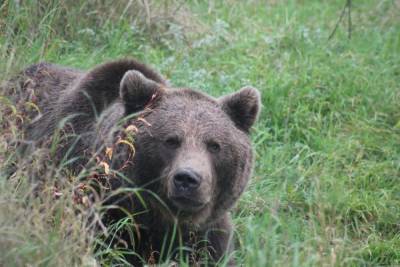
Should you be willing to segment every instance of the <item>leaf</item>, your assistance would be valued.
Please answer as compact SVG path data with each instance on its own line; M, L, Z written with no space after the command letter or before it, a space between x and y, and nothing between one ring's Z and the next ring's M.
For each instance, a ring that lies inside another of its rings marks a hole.
M133 154L135 153L135 149L132 143L126 140L122 139L120 140L118 140L117 145L120 144L125 144L129 146Z
M152 125L143 118L144 117L139 117L137 120L142 122L146 124L147 126L151 126Z
M138 128L134 125L130 125L124 130L127 132L136 132L134 133L138 132Z
M63 193L58 191L54 191L53 195L56 199L57 198L63 195Z
M104 170L105 174L109 174L110 172L109 164L103 161L101 163L100 161L100 166L103 166L104 168Z
M105 153L107 157L111 160L112 158L113 153L113 149L110 147L106 147L106 149Z
M88 196L83 196L81 202L82 200L82 204L86 207L89 207L89 200Z

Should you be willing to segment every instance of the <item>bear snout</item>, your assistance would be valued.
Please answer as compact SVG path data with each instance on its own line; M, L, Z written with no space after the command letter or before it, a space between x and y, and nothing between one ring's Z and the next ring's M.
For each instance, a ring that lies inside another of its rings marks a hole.
M178 168L171 176L169 186L169 192L168 196L174 205L181 210L191 211L195 211L205 206L209 201L209 194L207 189L205 185L207 184L203 176L199 173L190 168Z
M174 176L173 179L173 184L174 182L175 189L180 196L180 194L184 195L189 194L194 190L195 190L200 186L202 178L201 176L192 170L188 169L178 171Z

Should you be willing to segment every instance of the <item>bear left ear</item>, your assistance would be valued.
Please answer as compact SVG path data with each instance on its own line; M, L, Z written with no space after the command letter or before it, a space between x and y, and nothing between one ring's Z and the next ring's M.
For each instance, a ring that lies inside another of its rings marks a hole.
M161 85L158 83L145 77L143 74L138 71L134 70L128 70L124 75L121 81L120 86L120 96L125 106L126 114L130 114L142 110L152 101L157 97L158 99L162 94L163 90Z
M238 128L248 133L251 127L257 119L259 112L261 104L260 99L260 94L258 90L252 87L247 86L241 89L237 92L223 97L218 100L222 108L229 116L233 121Z

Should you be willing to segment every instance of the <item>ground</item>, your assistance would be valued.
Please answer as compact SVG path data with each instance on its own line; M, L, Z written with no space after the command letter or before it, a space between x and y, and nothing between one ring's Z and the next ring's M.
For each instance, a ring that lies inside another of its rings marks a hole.
M233 212L236 229L236 249L234 257L245 266L364 266L400 264L400 106L400 1L352 1L352 32L349 40L346 14L332 38L328 40L345 4L346 0L328 1L212 1L208 3L191 1L182 6L180 0L157 5L148 1L131 1L131 5L139 5L147 16L139 19L127 2L121 1L111 7L95 0L70 3L66 0L45 6L25 1L5 1L0 7L0 78L3 82L25 66L43 60L85 69L108 60L126 56L135 57L156 67L173 85L197 88L217 97L250 83L261 90L263 101L262 115L252 134L256 157L256 164L252 181ZM0 251L7 251L0 256L0 266L50 266L93 265L93 244L97 239L76 217L68 192L55 192L62 196L55 202L51 197L27 203L26 196L29 189L22 176L6 179L3 171L0 178ZM9 159L2 133L0 151L1 165ZM94 256L109 254L118 257L118 252L104 245ZM9 105L5 98L1 97L2 104ZM2 122L11 118L0 115ZM138 2L150 4L147 9Z

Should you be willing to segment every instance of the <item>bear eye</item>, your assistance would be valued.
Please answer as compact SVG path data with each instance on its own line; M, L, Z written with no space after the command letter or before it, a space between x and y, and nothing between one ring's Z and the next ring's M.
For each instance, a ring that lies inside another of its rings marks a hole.
M179 147L181 143L181 141L178 136L171 136L167 138L166 138L164 142L165 146L169 147L167 148L175 149Z
M212 153L217 153L219 152L221 148L219 144L217 142L213 141L208 141L207 144L207 149Z

